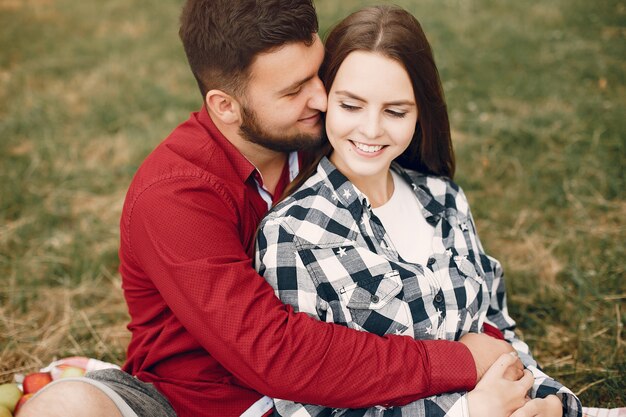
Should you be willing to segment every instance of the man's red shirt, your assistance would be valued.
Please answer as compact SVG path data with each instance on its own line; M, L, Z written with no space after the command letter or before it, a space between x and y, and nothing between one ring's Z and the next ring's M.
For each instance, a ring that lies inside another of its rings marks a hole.
M377 405L401 405L432 394L472 389L476 381L476 370L470 351L459 343L446 341L417 341L405 336L377 336L318 321L294 311L276 298L272 289L253 268L252 259L256 229L268 206L257 190L254 167L217 129L203 108L174 130L145 160L133 180L127 195L121 219L120 271L131 320L128 327L132 334L125 370L144 381L153 383L169 400L180 417L238 416L264 395L339 408L353 408ZM288 182L282 177L281 188Z

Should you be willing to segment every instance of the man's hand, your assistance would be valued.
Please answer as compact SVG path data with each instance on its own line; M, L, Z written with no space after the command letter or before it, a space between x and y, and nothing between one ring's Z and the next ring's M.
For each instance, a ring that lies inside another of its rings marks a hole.
M512 366L515 362L519 360L516 355L506 353L501 355L491 367L487 371L484 376L473 390L468 393L468 404L470 417L513 417L512 413L522 410L527 402L526 394L533 384L534 378L528 370L524 371L523 377L516 381L509 380L504 376L508 368ZM533 414L522 414L514 417L525 417L530 416Z
M469 333L461 337L459 341L465 345L470 351L475 361L477 372L477 381L480 381L486 372L495 362L501 355L506 353L515 352L513 348L508 342L494 338L485 334ZM504 373L503 377L512 381L519 380L523 375L523 366L518 357Z
M563 407L560 399L555 395L549 395L544 399L539 398L533 399L529 401L523 406L513 413L510 417L563 417Z

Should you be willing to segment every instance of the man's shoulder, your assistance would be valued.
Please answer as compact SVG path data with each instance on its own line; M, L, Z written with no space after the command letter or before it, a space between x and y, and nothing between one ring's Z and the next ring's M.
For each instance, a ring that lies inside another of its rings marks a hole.
M188 192L190 196L195 195L199 192L215 194L225 198L232 194L230 191L244 187L233 175L233 171L229 164L228 158L209 133L191 119L180 125L148 155L140 165L131 182L126 198L126 205L134 205L137 199L155 197L164 199L171 195L171 201L180 201Z
M145 192L150 189L172 183L178 184L182 187L191 182L210 182L209 179L215 179L216 175L212 173L209 166L201 167L191 161L183 154L179 153L175 147L177 144L168 138L156 147L146 158L139 167L132 180L129 190L129 195L133 195L137 196Z

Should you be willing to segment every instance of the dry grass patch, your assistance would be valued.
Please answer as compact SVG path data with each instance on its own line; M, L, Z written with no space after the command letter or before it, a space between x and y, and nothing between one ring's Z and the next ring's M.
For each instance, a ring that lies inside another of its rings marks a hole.
M125 308L118 277L104 274L92 282L86 281L74 287L38 288L18 288L0 290L11 301L0 307L0 346L5 346L0 352L0 380L6 380L16 370L29 371L42 367L56 358L73 355L118 358L125 348L129 340L129 336L125 326ZM35 291L35 297L30 294L28 303L30 307L27 315L15 308L23 291Z
M85 168L91 170L113 170L117 168L127 166L131 161L131 150L129 144L129 139L125 133L119 133L112 136L100 136L92 138L89 142L80 149L80 158Z
M560 287L558 280L558 276L564 267L561 260L554 253L554 243L550 244L547 240L545 236L533 233L528 235L523 235L513 240L507 240L506 243L499 244L496 242L500 254L505 258L508 268L522 274L535 277L536 283L539 290L543 292L547 290L557 291Z

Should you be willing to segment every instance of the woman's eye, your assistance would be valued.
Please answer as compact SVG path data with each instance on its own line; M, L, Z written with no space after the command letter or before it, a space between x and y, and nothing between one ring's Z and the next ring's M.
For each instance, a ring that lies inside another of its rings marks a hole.
M387 113L393 117L399 118L403 118L406 116L406 112L400 112L392 110L387 110Z
M359 107L358 106L354 106L344 103L340 103L340 107L346 110L350 111L354 111L359 109Z

